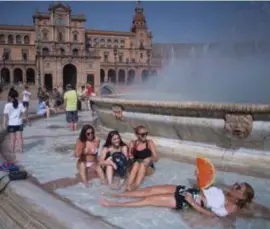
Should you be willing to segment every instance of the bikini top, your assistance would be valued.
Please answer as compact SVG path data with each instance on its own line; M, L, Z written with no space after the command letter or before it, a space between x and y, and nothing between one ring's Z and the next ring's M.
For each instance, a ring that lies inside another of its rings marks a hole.
M144 159L152 156L152 152L148 147L148 141L146 141L146 146L145 148L141 150L137 150L137 148L136 148L138 144L137 145L137 140L136 140L134 145L133 156L134 154L134 159Z
M225 203L226 201L225 196L222 190L216 187L211 187L203 190L203 193L206 199L207 205L206 207L208 208L214 213L218 216L223 217L227 216L228 214L228 213L225 207Z

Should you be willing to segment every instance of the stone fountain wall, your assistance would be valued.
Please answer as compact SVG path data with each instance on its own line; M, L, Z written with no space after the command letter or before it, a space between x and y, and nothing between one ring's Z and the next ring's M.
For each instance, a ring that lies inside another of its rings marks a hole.
M148 129L150 135L158 139L162 139L169 142L173 141L209 147L217 147L222 150L228 150L235 151L240 149L261 151L260 155L266 154L269 160L268 153L270 149L270 105L245 105L223 104L206 104L186 102L187 103L171 102L139 101L114 98L99 98L97 97L92 99L93 106L99 116L102 126L112 129L116 129L123 133L133 133L133 128L140 124L145 125Z

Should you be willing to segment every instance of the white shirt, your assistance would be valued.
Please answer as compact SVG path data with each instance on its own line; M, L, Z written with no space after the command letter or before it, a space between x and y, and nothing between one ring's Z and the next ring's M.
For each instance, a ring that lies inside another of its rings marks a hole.
M222 190L216 187L210 187L210 188L203 190L203 192L207 202L207 208L210 208L212 212L216 214L218 216L223 217L228 215L228 213L225 207L225 196Z
M7 115L8 115L8 125L11 126L18 126L22 124L22 112L23 114L26 110L22 104L22 103L19 102L18 107L15 109L12 102L8 102L10 103L5 104L4 110L4 114Z
M26 90L24 90L23 93L23 101L25 102L29 102L30 100L31 93Z

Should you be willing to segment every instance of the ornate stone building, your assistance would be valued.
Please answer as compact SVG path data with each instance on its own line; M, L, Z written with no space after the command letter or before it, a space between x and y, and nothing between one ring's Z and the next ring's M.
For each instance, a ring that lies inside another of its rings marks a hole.
M152 57L152 35L148 28L143 9L140 2L138 2L135 11L130 32L110 31L92 30L85 27L86 19L84 15L73 15L70 7L62 3L51 5L46 13L36 12L33 16L33 26L20 26L0 25L0 58L1 80L5 83L16 83L20 82L38 85L51 89L56 86L64 86L68 83L79 86L89 81L97 91L101 83L108 82L127 85L145 80L149 77L155 75L161 67L160 60Z

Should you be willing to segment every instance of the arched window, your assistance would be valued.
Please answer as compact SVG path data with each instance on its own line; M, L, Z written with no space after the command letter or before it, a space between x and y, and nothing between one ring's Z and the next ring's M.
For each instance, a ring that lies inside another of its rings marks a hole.
M6 35L2 34L0 36L0 43L3 44L5 43L5 36Z
M78 34L79 33L75 32L73 34L73 41L76 42L78 41Z
M45 29L42 33L42 39L45 41L49 40L48 39L48 31L46 30Z
M24 44L29 44L30 43L30 39L28 35L27 35L25 36L24 37Z
M122 40L120 42L120 47L123 48L125 47L125 42L126 41Z
M17 35L16 38L16 44L21 44L22 42L21 36L19 35Z
M74 56L78 56L79 54L79 50L75 48L75 50L74 48L72 52Z
M61 55L65 55L65 49L64 48L60 48L60 53Z
M111 39L108 39L107 42L107 47L110 48L112 47L112 43Z
M12 35L8 35L8 44L13 44L14 43L13 36Z
M49 49L46 47L45 46L42 50L42 54L46 56L47 55L49 55Z
M61 42L63 41L63 36L62 32L59 32L58 35L58 41Z
M106 40L102 39L100 41L100 47L103 47L101 48L105 47L105 41Z

